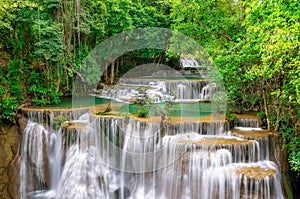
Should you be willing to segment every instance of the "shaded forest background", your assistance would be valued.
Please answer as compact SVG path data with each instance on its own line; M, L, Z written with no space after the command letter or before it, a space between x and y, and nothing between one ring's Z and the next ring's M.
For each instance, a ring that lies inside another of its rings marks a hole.
M225 84L227 101L239 105L245 101L249 101L253 104L269 130L279 132L284 143L283 148L288 151L288 160L291 171L300 174L300 54L299 50L300 28L300 3L293 0L272 0L268 1L252 0L142 0L0 0L0 70L1 74L0 83L0 125L15 122L18 110L24 106L35 105L39 106L59 103L62 97L72 95L72 87L76 76L80 74L79 70L81 63L93 48L106 39L120 32L136 28L147 27L160 27L167 28L181 32L194 39L211 55L223 78ZM131 52L116 59L102 76L102 81L108 84L112 84L129 69L141 63L154 62L166 64L174 67L178 67L178 55L166 51L151 49L144 49Z

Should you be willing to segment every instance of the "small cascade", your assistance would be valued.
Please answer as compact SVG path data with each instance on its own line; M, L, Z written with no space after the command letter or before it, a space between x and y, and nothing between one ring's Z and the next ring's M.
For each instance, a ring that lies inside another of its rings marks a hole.
M262 157L262 160L268 160L270 159L269 144L269 139L271 135L272 137L272 133L269 132L260 128L256 128L240 127L236 127L231 131L232 135L245 139L254 140L255 140L259 143L260 153L260 157Z
M196 68L200 67L200 65L197 60L196 60L192 58L181 58L180 60L180 64L182 68Z
M237 118L237 122L236 126L241 127L257 128L261 127L260 126L260 119L258 118Z
M257 142L252 140L239 139L239 138L227 136L206 136L200 135L196 133L187 133L185 134L178 134L169 138L172 142L178 145L183 145L188 150L195 150L195 149L208 152L214 151L218 149L225 149L231 152L232 156L233 162L251 162L255 161L260 160L259 150L259 146Z
M212 84L211 85L209 84L205 86L204 86L201 91L200 95L200 99L203 100L212 100L215 92L216 92L216 86Z
M208 69L210 65L210 63L204 61L200 62L193 58L182 58L178 61L180 61L180 66L182 70L181 69L181 74L189 76L196 75L197 75L203 78L207 78L209 75Z
M140 78L142 79L134 78L128 79L120 79L116 86L107 86L103 88L98 96L99 97L112 99L129 101L137 98L144 95L156 102L161 102L163 97L164 98L169 95L174 96L177 101L205 100L209 100L213 99L213 96L216 91L216 87L213 85L208 85L209 81L205 80L190 81L181 79L175 80L162 79Z
M201 99L199 98L202 88L209 82L205 81L167 81L166 84L167 90L172 92L176 91L176 98L177 100L196 99Z
M221 167L217 167L210 169L204 173L204 180L206 181L206 185L202 191L202 196L205 198L211 198L209 199L219 198L223 199L230 198L260 198L271 199L275 198L282 199L283 197L282 192L278 189L280 186L280 175L278 172L277 166L273 163L269 161L261 161L259 162L243 164L245 163L239 163L229 164Z
M122 199L149 198L168 199L179 198L238 199L242 198L253 199L262 198L266 199L283 198L281 186L281 177L276 164L270 161L269 137L273 134L256 127L243 127L237 126L230 131L228 123L214 116L192 120L186 119L182 121L173 119L168 122L157 121L151 118L124 117L115 115L102 116L94 115L87 109L76 110L24 110L24 114L29 120L23 136L20 176L21 178L20 199L50 199L71 198L75 199L90 198L115 198ZM248 126L247 122L242 124Z
M255 140L259 143L260 149L260 155L262 158L262 160L269 160L270 156L269 147L269 139L271 135L272 137L272 133L269 132L260 128L261 124L260 118L257 117L252 115L248 116L248 115L244 117L242 116L238 116L236 125L232 131L231 130L232 135L242 138L251 140Z
M229 123L225 122L186 122L182 121L184 122L178 123L165 124L164 129L165 127L165 134L168 135L174 135L180 132L180 134L189 133L189 132L193 132L197 133L201 135L218 135L223 134L229 131Z

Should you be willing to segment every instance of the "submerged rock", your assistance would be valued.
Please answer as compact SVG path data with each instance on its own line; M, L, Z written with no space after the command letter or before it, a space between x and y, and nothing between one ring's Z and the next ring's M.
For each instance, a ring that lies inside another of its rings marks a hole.
M116 189L113 193L114 195L114 199L118 199L123 197L125 199L129 197L130 197L131 193L130 195L130 190L128 188L124 187L125 188L120 188Z

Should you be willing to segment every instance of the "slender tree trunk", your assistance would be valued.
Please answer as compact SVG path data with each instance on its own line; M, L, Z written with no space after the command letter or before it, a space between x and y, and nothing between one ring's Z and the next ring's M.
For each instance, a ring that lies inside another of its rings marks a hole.
M59 91L60 89L60 75L58 75L57 82L57 86L55 91L56 95Z
M278 131L279 129L279 124L281 115L280 106L279 104L276 108L277 118L276 117L275 131Z
M268 110L267 102L265 88L263 88L263 96L264 106L267 122L267 128L269 132L270 130L270 122Z
M113 84L114 82L114 72L115 62L114 60L111 64L111 69L110 80L110 84Z
M118 77L119 66L120 64L120 60L117 60L116 63L116 67L115 72Z
M108 67L106 62L105 66L106 64L105 69L104 80L107 84L108 80Z

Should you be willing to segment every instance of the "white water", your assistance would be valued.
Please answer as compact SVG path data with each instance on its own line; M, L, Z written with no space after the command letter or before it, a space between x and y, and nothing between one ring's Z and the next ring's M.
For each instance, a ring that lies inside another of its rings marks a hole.
M235 124L239 127L254 128L259 128L260 124L260 122L259 118L240 118L242 119L237 119L237 124Z
M44 189L46 188L44 184L46 175L45 170L45 163L44 161L46 157L45 150L47 150L44 143L48 144L49 140L49 133L41 124L35 123L29 120L26 129L25 127L24 134L22 150L22 154L26 154L27 155L22 155L20 169L20 198L26 198L26 190L31 189L37 188L34 186L38 186L39 189ZM32 169L28 171L28 164ZM33 173L35 174L36 178L33 178Z
M192 67L196 68L200 67L200 64L197 62L198 61L192 58L182 58L180 59L180 63L182 67L183 68Z
M208 84L208 81L198 81L178 80L174 81L164 80L142 79L135 78L133 79L120 79L116 86L107 86L102 89L100 93L97 97L128 101L130 100L142 98L145 95L155 103L163 102L169 98L175 97L176 101L183 101L212 100L215 93L217 89L213 84Z
M161 126L161 123L149 123L130 119L89 117L88 113L71 122L75 123L86 124L85 129L72 129L48 130L40 123L29 121L24 133L20 174L21 178L20 198L54 198L58 199L65 198L79 199L86 198L158 198L162 199L185 198L208 198L212 199L223 198L246 198L254 199L263 197L267 199L283 198L280 183L280 175L275 164L267 160L265 155L261 155L262 146L255 140L250 140L250 144L215 144L211 145L195 144L188 144L187 140L192 143L208 138L221 139L233 139L239 141L244 141L244 139L226 135L223 128L210 135L201 135L200 129L204 127L198 124L188 127L187 123ZM250 178L237 172L239 168L250 167L277 170L276 174L259 178ZM211 126L217 125L211 122ZM198 133L188 133L193 131Z

